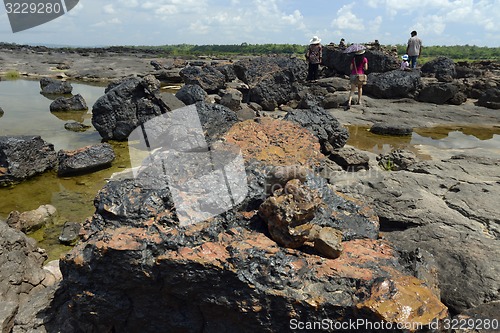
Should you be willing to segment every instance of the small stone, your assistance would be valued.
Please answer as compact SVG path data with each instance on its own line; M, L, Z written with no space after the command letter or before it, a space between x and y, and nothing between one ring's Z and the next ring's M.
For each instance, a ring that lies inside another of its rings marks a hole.
M326 257L331 259L335 259L339 257L342 253L342 232L337 229L329 227L323 227L319 232L316 239L314 241L314 248L322 255Z

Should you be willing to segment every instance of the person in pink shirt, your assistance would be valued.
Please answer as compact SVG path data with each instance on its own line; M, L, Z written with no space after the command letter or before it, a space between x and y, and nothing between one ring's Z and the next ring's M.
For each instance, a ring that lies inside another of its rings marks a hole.
M358 99L356 104L361 104L362 92L362 88L367 82L367 77L365 73L368 69L368 59L364 56L365 50L361 50L356 53L351 62L350 67L351 73L350 77L350 81L351 87L347 104L345 110L351 109L350 108L352 100L352 96L357 88L358 92Z

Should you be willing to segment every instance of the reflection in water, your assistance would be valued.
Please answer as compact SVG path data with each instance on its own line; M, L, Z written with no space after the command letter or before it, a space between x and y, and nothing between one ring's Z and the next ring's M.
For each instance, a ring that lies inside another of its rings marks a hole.
M84 123L86 118L87 112L89 111L59 111L55 112L51 112L52 115L66 122L75 121L80 123Z
M413 152L422 159L427 159L431 158L427 153L430 147L435 147L444 150L454 150L481 149L490 151L493 156L500 156L500 127L495 126L487 127L446 126L426 128L416 128L411 136L391 136L374 134L369 131L369 127L363 126L347 126L350 133L350 137L347 143L359 149L371 152L377 154L384 154L396 149L405 149Z
M60 245L57 240L63 225L66 221L83 222L85 218L92 215L95 209L92 203L96 194L104 185L113 172L118 172L130 166L127 143L111 143L117 156L112 168L87 175L61 178L57 176L55 171L45 173L15 186L0 189L0 219L5 220L11 211L16 210L21 212L35 209L44 204L50 204L56 207L58 211L58 218L55 224L42 229L29 236L39 240L39 246L46 249L49 255L49 259L57 259L60 254L67 251L70 247ZM0 120L0 135L12 136L17 135L39 135L48 142L54 144L56 150L63 149L74 149L101 142L101 137L92 126L88 131L80 133L67 131L64 127L66 122L76 121L91 127L91 111L61 112L50 112L49 106L53 101L41 95L39 81L20 80L0 81L0 107L5 111L4 115ZM98 98L104 94L104 86L72 83L73 89L73 94L80 94L86 101L88 105L93 105Z
M92 129L84 133L69 132L64 128L64 124L69 121L79 121L91 127L91 110L61 115L50 112L49 108L52 101L41 95L39 81L29 80L10 80L8 81L0 81L0 105L6 114L0 119L0 135L38 135L55 146L56 150L63 149L75 149L83 146L100 142L101 138L97 131ZM86 101L87 105L92 106L98 98L104 95L105 87L73 83L73 94L80 94Z

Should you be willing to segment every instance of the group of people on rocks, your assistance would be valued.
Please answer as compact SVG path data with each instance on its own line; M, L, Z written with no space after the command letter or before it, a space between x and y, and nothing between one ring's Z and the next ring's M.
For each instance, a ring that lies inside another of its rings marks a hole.
M365 48L355 51L350 63L350 81L351 87L348 99L344 109L346 110L350 109L354 92L358 90L358 99L355 104L361 104L362 92L362 88L367 82L366 72L368 69L368 59L364 56ZM320 37L314 36L310 41L309 46L306 52L305 56L308 63L308 68L307 81L314 81L318 79L319 66L322 62L322 57L323 49ZM409 70L416 69L418 57L420 56L423 48L422 41L417 35L417 31L412 31L411 36L407 43L406 54L402 56L401 70ZM340 49L346 49L345 40L342 38L339 44Z

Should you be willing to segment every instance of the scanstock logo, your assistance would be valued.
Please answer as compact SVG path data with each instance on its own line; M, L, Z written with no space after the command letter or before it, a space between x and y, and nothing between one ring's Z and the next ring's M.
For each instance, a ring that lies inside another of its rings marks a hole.
M57 18L65 14L74 8L78 4L79 0L3 0L13 33L32 28L48 22Z

